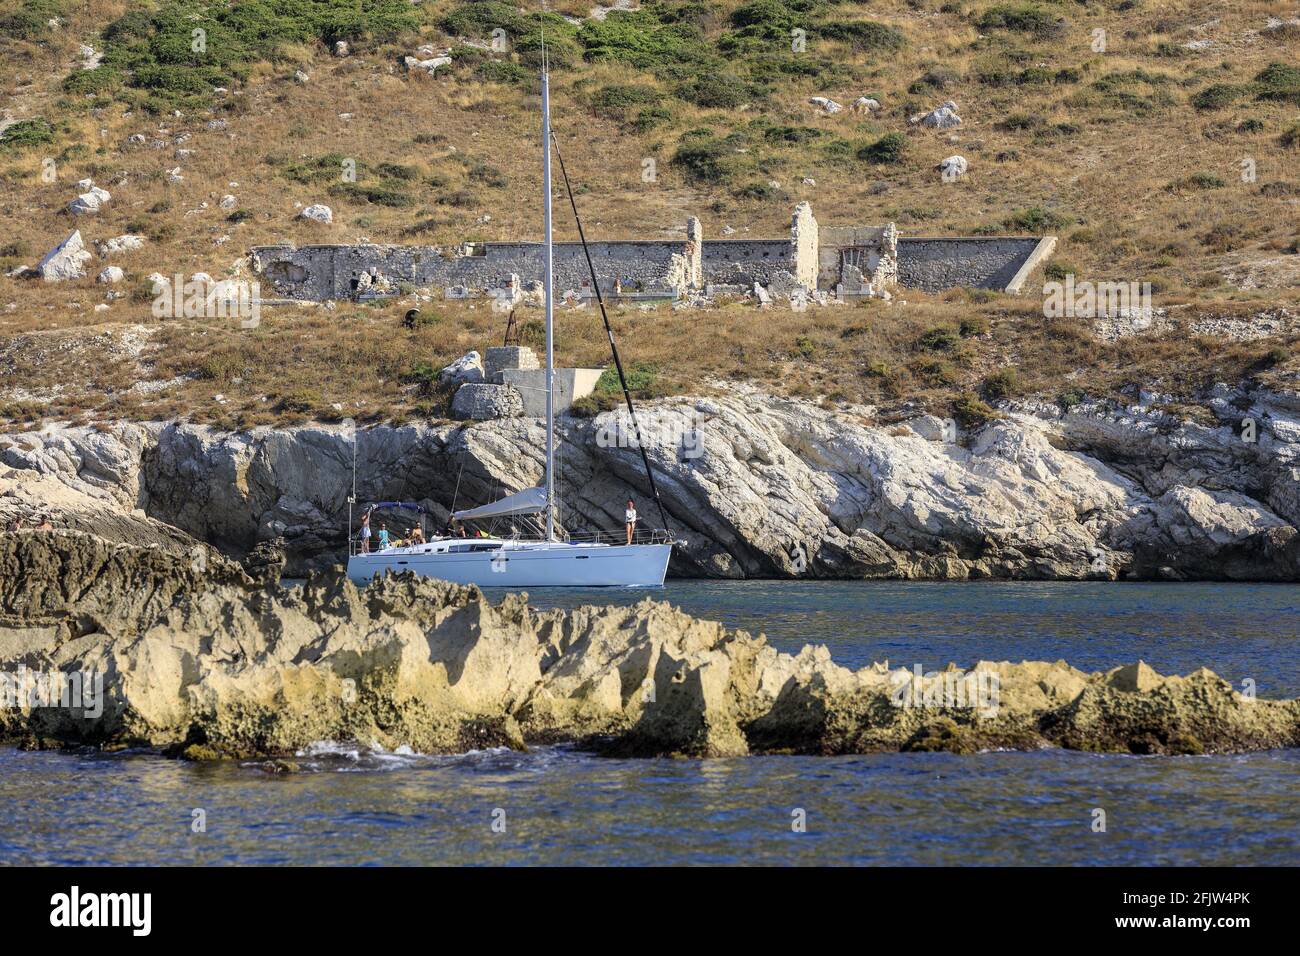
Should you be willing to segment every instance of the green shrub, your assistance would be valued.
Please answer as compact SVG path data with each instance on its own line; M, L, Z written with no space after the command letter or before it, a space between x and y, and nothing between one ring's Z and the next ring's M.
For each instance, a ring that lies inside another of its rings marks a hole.
M1224 179L1216 174L1204 172L1199 172L1170 182L1165 188L1166 192L1179 193L1189 190L1206 190L1225 187Z
M42 38L50 32L48 21L65 15L65 6L61 0L24 0L19 7L11 12L0 16L0 37L10 37L26 40L34 40Z
M975 395L967 393L957 398L951 405L952 414L955 420L965 429L975 429L994 421L1001 417L996 411Z
M981 315L972 315L960 318L958 330L961 337L969 337L986 334L989 330L989 324L987 319Z
M957 330L947 327L935 327L923 333L917 341L917 345L921 348L932 351L954 351L960 343L960 336Z
M1044 276L1047 281L1063 282L1069 274L1077 274L1074 266L1066 262L1059 261L1048 263L1044 271Z
M123 85L124 78L121 72L111 67L101 65L91 70L79 70L68 75L62 83L63 90L69 94L81 95L102 93L118 89Z
M385 182L375 183L353 182L338 183L330 188L329 194L345 199L376 204L396 208L408 207L415 204L415 198L404 190L404 184Z
M32 119L20 121L9 126L0 135L0 151L16 151L53 142L55 137L54 127L47 121L40 117Z
M726 71L709 71L692 78L678 88L678 96L701 107L731 109L765 97L769 91L762 84L753 82Z
M730 182L739 170L741 162L731 141L708 137L684 137L671 160L672 165L682 168L689 178L702 183L724 184Z
M1231 84L1214 84L1197 92L1191 99L1192 106L1201 111L1219 109L1235 102L1243 96L1248 91L1243 87Z
M1036 233L1053 230L1058 230L1071 223L1073 219L1040 207L1030 207L1011 214L1003 222L1004 227L1008 229L1017 229L1029 233Z
M1258 99L1286 102L1300 104L1300 67L1275 62L1270 64L1255 77L1256 95Z
M765 39L786 39L792 29L804 23L804 18L799 16L781 0L750 0L733 11L730 17L731 24L738 29L753 31L753 35L760 36Z
M817 25L814 32L821 37L842 42L858 52L890 52L901 50L906 44L906 38L897 28L873 21L851 21Z
M591 105L597 115L613 118L621 118L632 107L655 103L662 95L657 89L644 85L612 85L601 88L592 98Z
M643 134L659 126L672 121L674 117L672 110L666 106L656 105L640 110L630 125L635 132Z
M1280 135L1279 140L1280 145L1285 148L1292 149L1300 148L1300 123L1293 124Z
M807 143L823 135L823 131L819 129L808 127L775 126L766 128L763 133L764 139L770 143L778 144L791 143L802 144Z
M907 145L905 136L897 131L885 135L872 143L862 146L856 154L859 159L876 164L895 164L900 162L905 154Z
M1000 29L1031 34L1038 38L1049 38L1061 36L1067 28L1067 21L1046 8L1033 4L1000 4L989 8L976 21L976 26L982 30Z
M698 29L689 23L664 24L648 9L632 11L611 11L604 20L587 19L577 33L577 39L584 50L584 58L589 61L616 61L661 75L675 67L686 68L690 71L706 69L716 57L709 48Z
M277 411L300 414L310 413L320 402L320 396L316 390L308 388L295 388L287 392L278 394L274 406Z
M164 0L152 8L130 10L103 29L104 59L101 75L90 79L68 77L73 92L97 92L79 89L82 84L119 83L146 91L145 107L155 110L206 105L211 99L213 86L229 87L246 77L253 63L276 60L284 47L318 42L330 45L341 39L356 45L390 42L419 28L420 14L407 0L265 0L235 4L210 4L195 0ZM205 50L198 52L192 49L192 32L198 24L205 32Z
M509 85L520 85L532 82L534 76L532 71L516 63L500 60L485 60L475 67L474 74L477 78L487 82L494 82Z
M623 366L628 389L636 399L648 399L662 396L664 392L660 377L660 370L656 364L645 362L634 362ZM611 365L605 369L594 387L594 393L598 395L621 397L622 393L618 378L617 369Z
M501 170L482 161L477 161L467 170L467 176L470 180L482 183L490 188L500 189L509 187L509 180Z
M1005 368L987 375L981 384L981 392L988 401L998 401L1012 398L1019 390L1019 384L1017 375L1014 369Z
M1022 131L1035 129L1044 125L1045 121L1040 114L1012 113L996 124L997 128L1006 131Z
M441 370L436 368L430 363L426 361L420 361L411 365L407 370L399 376L399 381L405 385L414 385L419 396L426 397L434 393L438 383L438 376Z
M1078 389L1071 389L1059 394L1055 401L1062 410L1067 412L1072 408L1082 403L1086 397L1084 393Z
M930 90L946 90L958 83L961 78L956 72L946 67L940 66L929 69L909 86L908 92L914 95L918 95Z
M741 187L733 191L734 197L744 200L769 200L775 198L779 191L767 183L755 182Z

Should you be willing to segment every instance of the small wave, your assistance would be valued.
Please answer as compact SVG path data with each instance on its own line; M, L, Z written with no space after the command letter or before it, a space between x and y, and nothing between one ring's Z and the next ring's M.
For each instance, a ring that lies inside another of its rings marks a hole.
M297 750L291 758L272 758L242 762L241 766L271 773L383 772L408 769L446 769L482 773L537 773L554 769L557 763L588 758L570 745L553 745L538 747L522 752L503 747L488 748L456 754L423 754L404 744L390 750L376 742L319 740Z

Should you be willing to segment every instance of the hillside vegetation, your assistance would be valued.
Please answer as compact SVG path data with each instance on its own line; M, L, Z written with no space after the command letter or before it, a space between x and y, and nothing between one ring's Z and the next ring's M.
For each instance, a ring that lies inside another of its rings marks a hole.
M453 357L498 341L503 319L482 304L401 299L380 305L268 309L254 331L232 320L152 318L149 273L227 275L248 247L269 242L416 242L453 246L465 240L535 238L540 231L536 73L544 39L553 76L556 130L592 237L679 236L689 214L702 217L706 237L785 234L793 204L808 199L823 224L897 222L903 235L1055 233L1061 241L1048 277L1151 283L1157 305L1180 317L1295 312L1300 281L1300 23L1295 3L1140 0L1083 3L917 0L866 5L828 0L647 0L636 9L604 11L574 0L520 6L496 0L256 0L244 2L15 0L0 17L0 269L32 264L75 227L91 242L129 233L147 237L142 250L89 262L87 279L54 284L0 277L0 419L186 416L233 425L358 414L369 419L440 415L446 405L434 373ZM1175 331L1106 344L1085 319L1046 320L1032 281L1030 295L902 293L892 302L794 312L726 302L705 310L620 309L615 319L646 395L705 388L712 378L751 378L788 392L902 410L931 405L978 419L998 398L1031 395L1067 402L1083 394L1130 395L1135 387L1163 389L1189 408L1214 380L1296 383L1295 335L1236 342ZM562 312L561 362L604 364L598 316ZM99 213L74 217L66 208L84 177L113 194ZM954 100L964 124L955 130L920 129L908 117ZM970 160L968 176L945 183L934 166L956 152ZM333 207L332 225L297 218L311 202ZM110 262L126 270L124 283L99 286L94 275ZM403 64L446 51L452 62L430 72ZM407 332L399 320L411 303L422 308L422 324ZM808 101L827 96L846 108L830 115ZM879 101L876 113L848 109L861 96ZM558 216L560 238L577 237L566 214ZM81 43L103 58L86 70ZM536 336L536 312L518 315Z

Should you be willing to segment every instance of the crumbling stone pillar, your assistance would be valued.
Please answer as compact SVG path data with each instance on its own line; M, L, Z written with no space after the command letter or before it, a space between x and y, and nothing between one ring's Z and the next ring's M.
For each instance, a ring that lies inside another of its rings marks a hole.
M805 201L798 204L795 208L792 219L791 234L791 249L792 269L797 283L809 290L815 290L817 286L819 249L818 224L813 215L810 203Z

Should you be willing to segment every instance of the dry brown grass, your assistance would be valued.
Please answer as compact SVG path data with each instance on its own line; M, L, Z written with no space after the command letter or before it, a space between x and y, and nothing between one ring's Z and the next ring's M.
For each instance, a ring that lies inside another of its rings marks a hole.
M673 100L674 120L643 135L591 114L585 103L601 86L633 82L662 87L655 77L606 63L555 78L556 126L592 238L678 235L688 215L701 215L707 238L730 224L740 235L782 235L793 203L807 198L823 223L898 222L905 235L966 233L1035 206L1067 217L1056 259L1084 278L1153 282L1158 303L1242 309L1298 301L1295 288L1238 289L1222 277L1227 265L1290 254L1300 236L1300 196L1277 185L1300 180L1280 134L1298 118L1293 104L1252 102L1201 113L1187 105L1188 96L1212 82L1245 83L1269 62L1286 58L1287 46L1245 35L1292 8L1272 2L1148 2L1129 12L1067 4L1070 32L1051 41L1011 40L1047 69L1078 69L1080 83L995 88L971 76L988 57L969 22L931 2L874 4L870 15L904 28L910 45L898 55L859 61L869 79L838 89L792 80L761 110L701 110ZM339 60L314 47L253 72L224 132L205 129L208 115L157 118L111 106L92 112L58 92L79 43L130 4L90 0L48 44L3 44L0 72L7 107L18 118L43 115L67 125L57 144L59 179L41 182L42 150L0 156L0 250L18 246L1 264L31 263L75 226L91 241L142 227L152 238L145 250L120 259L133 291L151 271L224 274L246 248L261 243L383 241L453 244L466 239L513 239L538 235L536 96L512 87L407 74L394 64L403 48ZM1248 375L1264 346L1202 346L1172 338L1104 347L1078 328L1041 320L1038 301L904 294L909 305L761 312L736 304L702 312L624 310L616 319L632 359L655 362L677 387L698 386L706 377L754 377L791 391L869 401L942 403L1004 366L1017 366L1022 389L1050 397L1079 383L1107 392L1134 380L1191 386L1211 375ZM401 306L271 311L256 333L187 319L162 324L154 369L108 361L89 378L54 352L20 374L68 386L49 414L194 417L255 422L308 414L404 415L433 412L437 396L419 396L397 380L416 355L437 364L497 339L499 319L485 307L433 303L441 323L410 335L396 328ZM821 148L753 146L754 180L782 182L783 195L774 201L737 200L731 188L690 183L669 161L684 130L740 130L760 114L777 125L811 126L856 144L897 129L908 136L908 158L897 167L828 162ZM146 300L124 299L95 314L106 290L93 282L97 259L86 281L56 285L0 279L0 339L34 331L153 321ZM329 155L352 157L367 171L388 162L416 168L411 206L396 208L330 195L331 180L302 184L285 176L285 165ZM1099 77L1136 70L1170 75L1166 84L1133 83L1124 89L1166 103L1144 116L1083 93ZM578 365L605 362L595 314L564 313L562 360ZM955 354L916 352L919 334L982 315L992 331L963 340ZM966 124L951 135L910 129L906 113L956 99ZM64 208L85 175L114 193L101 215L74 221ZM806 103L809 95L828 94L846 105L867 92L886 105L879 116L821 115ZM214 373L153 396L124 392L133 377ZM1183 43L1216 17L1211 50L1172 58L1154 55L1159 43ZM972 174L957 184L943 184L932 166L954 151L968 156ZM908 93L916 78L941 65L959 76L955 87ZM334 207L336 224L325 227L295 219L299 205L320 201ZM229 191L253 217L233 224L216 202ZM1219 189L1166 188L1197 173L1219 175ZM167 148L121 148L132 132L156 138L167 128ZM496 188L470 173L481 162L501 171L509 185ZM1237 163L1248 154L1258 163L1258 182L1241 183ZM1011 114L1037 116L1040 130L1005 128ZM189 131L190 159L174 159L174 136ZM1108 30L1109 53L1088 49L1095 27ZM642 158L657 159L657 182L641 182ZM162 172L178 164L186 180L169 186ZM558 236L576 238L567 216L559 215ZM312 75L307 85L291 80L295 63ZM0 393L16 384L0 365ZM1248 118L1263 124L1256 132L1237 129ZM1042 135L1065 122L1078 131ZM719 23L736 2L718 4Z

